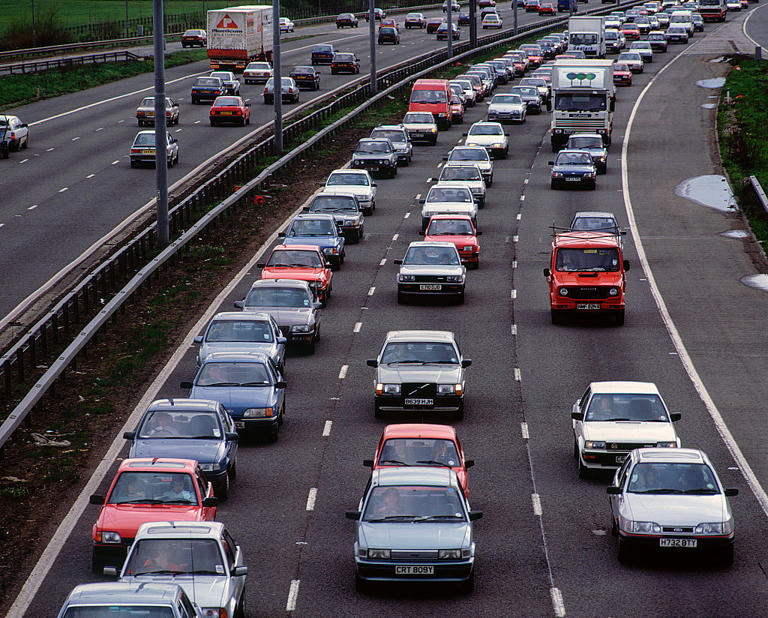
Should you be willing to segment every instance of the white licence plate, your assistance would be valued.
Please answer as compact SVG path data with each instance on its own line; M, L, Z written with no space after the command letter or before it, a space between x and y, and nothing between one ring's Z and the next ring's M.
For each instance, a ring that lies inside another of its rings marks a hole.
M434 400L425 398L421 399L422 398L406 398L403 403L407 406L419 405L428 406L434 405Z
M421 284L419 287L420 290L425 291L441 291L443 285L439 284Z
M565 178L566 182L576 182L581 181L581 178L579 177L567 177Z
M238 429L243 429L245 428L245 424L244 421L235 421L235 427Z
M672 538L659 538L659 546L662 547L697 548L697 539Z
M615 457L615 463L617 464L621 464L625 461L627 456L625 455L619 455Z
M577 310L597 310L601 309L601 307L600 303L577 303L577 307L576 305Z
M411 137L414 138L421 138L425 137L425 134L423 133L411 133Z
M430 565L397 565L395 568L395 575L434 575L434 566Z

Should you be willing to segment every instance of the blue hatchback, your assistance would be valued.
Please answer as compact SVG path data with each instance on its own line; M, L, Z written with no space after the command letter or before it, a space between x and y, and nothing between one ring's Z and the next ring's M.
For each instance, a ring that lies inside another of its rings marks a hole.
M591 189L596 189L596 177L597 171L589 151L581 150L561 150L554 161L548 163L552 165L551 178L551 188L555 189L564 186L585 186Z
M266 432L272 441L277 441L279 427L282 423L285 412L285 391L286 385L283 375L270 357L260 353L219 352L209 355L203 362L193 382L181 382L181 388L191 388L191 398L214 400L224 405L234 420L236 428L241 432Z
M294 218L286 232L277 235L285 239L283 245L315 245L320 247L325 257L331 264L334 270L338 270L345 259L345 237L338 229L333 215L313 214L303 214Z
M132 441L128 458L151 458L160 457L190 459L198 461L208 480L213 484L216 495L222 500L227 500L231 480L236 476L236 461L238 438L234 422L222 404L211 400L181 399L163 399L152 402L143 415L135 431L124 433L124 438Z

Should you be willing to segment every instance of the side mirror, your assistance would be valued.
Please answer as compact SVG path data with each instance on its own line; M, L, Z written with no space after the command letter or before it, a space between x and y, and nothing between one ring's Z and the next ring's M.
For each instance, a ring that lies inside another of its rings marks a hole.
M606 488L606 493L609 495L621 495L622 491L620 487L614 486L610 486Z
M322 307L322 303L318 301L317 301L313 303L313 308L315 309L319 309Z
M276 388L280 388L283 389L287 387L287 385L286 381L277 381L275 385Z
M378 365L378 361L375 359L368 359L366 362L367 366L372 367L377 367Z
M681 418L681 413L671 413L670 416L672 422L676 422L680 420Z
M94 505L98 505L100 506L104 504L105 500L104 496L96 494L92 494L89 499L89 503Z
M277 339L277 343L280 344L285 344L287 343L287 339L286 337L278 336Z
M482 235L483 233L482 231L478 230L476 230L475 233L476 236Z
M549 268L544 268L543 271L544 276L548 278L551 276L551 272Z
M464 463L465 468L467 468L467 469L474 466L475 464L475 460L473 459L466 459Z
M468 133L462 133L462 136L466 137L467 135L468 137Z
M192 382L187 381L183 381L180 385L180 388L187 389L191 389L193 386Z
M472 365L472 360L470 359L463 359L461 363L462 368L466 368Z
M508 133L504 133L505 137L510 137L510 134Z
M216 507L218 504L218 498L214 496L212 497L207 497L203 499L202 504L203 507Z
M554 161L548 161L548 165L552 166L553 164L554 166Z
M422 205L425 203L425 199L423 198L422 198L418 200L418 202L421 206Z
M248 567L244 565L239 565L241 566L236 566L231 570L230 575L233 577L245 576L248 572Z
M372 468L374 463L373 460L369 459L364 459L363 462L363 466L366 467Z
M629 271L630 269L630 264L628 260L624 260L623 263L623 267L625 271Z
M277 237L280 238L285 238L286 236L286 232L278 232Z
M127 440L135 440L136 435L136 431L130 431L128 432L124 432L123 437Z
M239 441L239 434L235 432L225 432L225 440L230 441Z
M257 267L260 268L264 268L266 265L266 263L264 262L259 262L258 264L257 262Z
M732 497L738 495L739 490L736 488L728 488L724 490L724 495L728 497Z
M570 417L574 420L579 421L583 421L585 415L581 412L572 412Z
M103 575L109 577L117 577L118 575L118 571L116 567L112 566L106 566L108 567L103 567Z
M310 208L308 207L304 207L303 209L302 207L302 212L310 212Z
M403 264L403 260L401 259L396 259L392 261L396 265L401 265Z
M196 344L201 344L203 340L203 337L201 336L196 336L195 338L194 336L193 342Z
M360 519L360 512L358 511L345 511L345 516L347 519L356 520L356 521Z
M444 156L442 159L443 161L447 161L448 160L448 156Z
M483 516L483 512L481 511L470 511L469 514L469 519L470 521L474 521L482 518Z
M244 301L240 300L242 301L234 301L233 305L235 306L233 307L240 309L244 309Z

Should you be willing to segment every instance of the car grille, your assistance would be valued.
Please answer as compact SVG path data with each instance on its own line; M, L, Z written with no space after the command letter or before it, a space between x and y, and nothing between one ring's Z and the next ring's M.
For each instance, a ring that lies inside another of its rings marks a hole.
M613 298L608 293L609 288L616 286L587 286L583 287L567 287L568 293L567 297L574 299L598 299Z
M555 128L580 129L587 129L604 128L605 124L604 119L600 118L594 119L585 119L581 118L577 119L572 119L558 118L555 122Z
M655 442L649 443L624 443L606 442L606 450L613 451L630 451L639 448L653 448L657 445Z
M411 561L428 560L435 560L438 558L438 554L437 550L391 550L391 560Z
M421 399L426 398L434 398L437 390L435 383L403 383L401 389L401 393L404 398L417 398Z
M415 275L415 282L447 282L447 276L427 275Z
M663 532L668 533L693 533L693 527L688 527L676 526L674 527L670 526L666 526L662 528Z

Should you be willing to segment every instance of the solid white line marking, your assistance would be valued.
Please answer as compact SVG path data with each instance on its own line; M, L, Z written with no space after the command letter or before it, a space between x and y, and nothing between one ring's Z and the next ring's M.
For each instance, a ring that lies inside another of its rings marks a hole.
M362 322L356 322L356 323L353 330L354 333L359 333L361 330L362 326Z
M522 213L517 213L516 218L517 221L520 221L522 217Z
M516 368L518 367L514 368L514 380L520 382L521 380L521 373L520 368Z
M370 287L368 291L368 296L373 296L375 292L375 286L371 287Z
M323 437L326 437L330 436L330 435L332 428L333 421L331 420L326 420L324 426L324 428L322 434Z
M115 165L120 163L120 161L118 160L116 160L112 162L112 165Z
M60 193L66 192L68 189L68 187L64 187L57 191Z
M516 289L512 289L510 295L512 300L516 299L517 295Z
M39 206L37 204L33 204L26 209L31 211L35 209Z
M338 379L343 379L346 377L348 369L348 365L346 364L341 367L338 377Z
M306 511L313 511L314 509L317 496L317 488L310 488L308 496L306 506Z
M399 236L399 234L397 233L395 233L392 238L392 240L393 242L398 240Z
M420 200L421 198L421 194L419 193L420 194L416 194L415 198L416 200Z
M722 440L741 470L744 477L758 501L764 513L768 517L768 496L759 481L725 422L721 414L698 373L677 329L659 289L649 263L637 226L628 187L629 177L627 155L632 128L637 111L645 96L658 77L666 71L681 55L674 58L657 73L653 77L640 94L631 112L622 146L622 188L624 201L630 227L640 263L648 280L649 286L662 318L689 378L706 408ZM685 51L689 52L699 43L695 43Z
M382 266L384 266L386 263L387 259L385 258L384 258L380 261L379 265Z
M538 493L533 493L531 496L532 500L534 515L537 516L542 516L542 509L541 504L540 497Z
M406 214L405 212L404 219L408 219L411 213L409 212L407 212Z
M88 179L92 178L96 175L93 173L92 173L88 175L84 178Z
M521 430L522 438L527 440L530 437L529 434L528 426L526 422L521 422Z
M71 139L73 140L70 140L74 142L79 140L80 138L81 137L77 136Z
M517 243L519 239L519 235L513 235L513 243Z
M296 608L297 599L299 590L300 580L292 580L290 586L288 598L286 606L286 611L294 611Z
M512 336L516 336L517 334L517 326L516 324L512 324L510 328L511 334Z
M555 614L558 618L564 618L566 614L561 591L556 587L552 587L550 591L554 610Z

